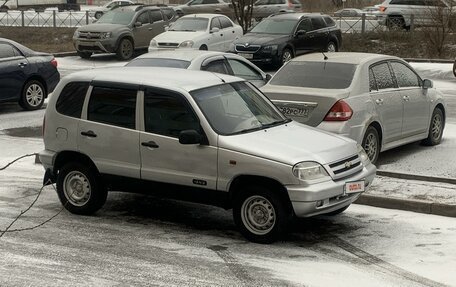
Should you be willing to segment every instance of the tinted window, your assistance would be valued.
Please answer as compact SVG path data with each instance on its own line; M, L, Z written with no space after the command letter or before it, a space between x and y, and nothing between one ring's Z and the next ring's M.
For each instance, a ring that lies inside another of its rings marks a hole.
M164 67L177 68L181 68L185 69L189 66L191 62L182 60L171 59L155 58L141 58L137 59L134 59L125 66L151 67Z
M349 87L352 81L354 73L358 65L341 63L321 62L305 62L293 61L285 65L271 80L271 85L304 87L312 88L331 89L344 89Z
M18 56L18 52L15 52L15 50L11 45L4 43L0 43L0 58L5 58Z
M399 87L419 87L421 82L418 77L410 68L403 64L398 62L392 62L391 65L393 69L396 79L397 83Z
M312 29L312 25L310 19L304 19L298 24L297 31L303 30L304 31L311 31Z
M253 33L278 34L291 34L296 26L297 20L293 19L273 19L269 18L263 20L258 24L250 31Z
M151 20L152 24L154 22L163 21L163 18L161 12L158 10L152 10L154 11L150 11Z
M227 68L224 60L217 60L208 64L207 66L201 68L203 70L211 72L225 74L229 74L229 72Z
M311 18L312 25L314 30L316 30L321 29L326 27L326 23L324 21L322 17L315 17Z
M166 92L160 92L152 90L146 90L144 101L145 127L146 132L174 137L178 137L181 131L193 129L194 130L200 131L199 121L192 111L189 106L181 96Z
M205 4L218 4L219 3L218 0L203 0L202 3Z
M335 24L334 20L330 17L328 16L323 16L323 18L325 21L328 27L329 26L334 26Z
M99 87L94 87L90 99L88 109L88 120L112 125L126 128L135 129L135 118L136 98L137 90L131 90L115 88Z
M369 69L369 83L370 91L374 91L378 90L375 77L372 71L372 69Z
M213 27L221 29L221 25L219 19L219 17L215 17L217 18L213 18L211 21L211 25L210 29L215 28Z
M57 112L70 117L80 118L85 98L89 85L89 83L85 82L73 82L66 85L63 89L56 103L56 108Z
M240 77L247 80L262 80L262 76L256 71L254 70L246 64L240 61L231 59L228 59L228 62L235 76Z
M147 24L150 23L149 17L149 13L147 12L143 12L145 13L141 13L138 17L136 21L137 22L139 22L143 24Z
M162 9L162 11L165 16L165 18L167 18L169 20L173 18L174 16L174 11L171 9Z
M233 26L231 22L228 18L224 17L218 17L221 23L222 29L227 28L233 27Z
M387 63L383 63L374 66L371 68L374 75L376 81L377 87L380 91L382 89L395 88L395 86L389 67Z

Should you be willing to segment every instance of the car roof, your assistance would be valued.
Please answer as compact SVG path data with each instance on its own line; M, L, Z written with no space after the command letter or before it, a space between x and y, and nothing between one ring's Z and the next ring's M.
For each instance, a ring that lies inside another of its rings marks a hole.
M225 15L217 14L203 13L199 13L197 14L193 14L185 15L179 18L193 18L191 17L198 18L209 18L209 19L220 16L224 16Z
M272 18L277 19L294 19L298 20L303 17L327 16L325 15L327 14L313 13L305 13L287 12L282 12L280 13L274 14L268 18L274 17Z
M114 67L110 68L93 69L88 71L82 71L73 73L65 77L66 82L83 81L91 81L110 82L122 85L127 84L145 86L151 86L174 90L179 89L184 90L188 92L202 88L208 87L225 83L244 81L243 79L234 76L211 73L211 72L180 69L156 67Z
M324 55L321 53L315 52L317 53L312 53L303 55L295 58L290 61L311 61L324 62L324 61L328 62L341 63L354 64L358 65L367 62L372 61L376 61L390 59L400 59L397 57L387 55L370 53L345 52L329 53L325 53L327 60L324 60Z
M190 61L190 62L199 57L204 56L208 57L227 54L227 53L215 51L194 50L192 49L178 49L174 50L163 50L155 51L151 53L147 53L140 56L134 59L153 58L167 58L179 60Z
M161 9L159 8L164 8L164 7L152 5L137 4L133 4L131 5L127 5L119 6L113 9L114 10L121 9L126 10L130 10L135 12L146 8L157 10Z

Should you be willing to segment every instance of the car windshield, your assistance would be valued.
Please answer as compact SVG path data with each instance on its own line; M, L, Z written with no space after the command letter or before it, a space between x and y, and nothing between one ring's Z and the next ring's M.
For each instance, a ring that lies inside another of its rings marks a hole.
M125 25L130 24L135 14L135 12L131 10L116 9L115 11L110 11L104 14L96 23L103 24L120 24Z
M212 127L218 134L225 135L231 135L245 133L267 128L289 122L273 105L260 93L255 90L251 85L244 82L236 82L214 86L193 91L191 94L206 117Z
M348 88L351 84L357 65L353 64L324 62L291 61L287 64L271 79L270 84L274 85L326 89L343 89Z
M147 67L161 67L180 68L184 69L188 68L191 62L189 61L179 60L175 59L153 58L137 58L139 59L135 59L130 62L126 64L126 66Z
M251 31L253 33L277 34L292 34L293 31L295 26L296 26L297 20L293 19L265 19L255 26Z
M191 32L198 31L206 31L208 26L209 19L205 18L199 18L193 17L191 18L181 18L174 22L168 30L169 31L193 31Z

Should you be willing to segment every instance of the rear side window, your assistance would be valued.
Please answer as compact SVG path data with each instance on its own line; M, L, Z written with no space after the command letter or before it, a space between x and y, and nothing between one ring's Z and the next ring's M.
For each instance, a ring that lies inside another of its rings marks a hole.
M335 26L335 23L333 19L329 16L323 16L323 18L325 21L328 27L329 26Z
M89 86L89 82L73 82L66 85L63 89L56 103L56 109L58 113L71 117L80 118L86 94Z
M136 105L136 100L137 90L116 88L100 87L94 87L90 99L88 109L88 120L108 124L115 126L132 129L135 129Z
M20 54L14 47L9 44L5 43L0 43L0 58L6 58L20 56Z
M229 71L226 65L225 60L217 60L208 64L207 66L201 68L203 70L216 73L225 74L229 74Z
M387 63L381 63L383 64L378 64L374 66L371 68L376 82L377 88L379 90L393 88L395 88L395 86L389 67Z
M326 23L324 21L322 17L312 17L311 20L314 31L315 30L321 29L326 27Z

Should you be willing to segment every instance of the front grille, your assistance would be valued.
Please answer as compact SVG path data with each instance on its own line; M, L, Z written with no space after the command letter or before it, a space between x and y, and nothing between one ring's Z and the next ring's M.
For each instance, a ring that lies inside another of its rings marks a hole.
M253 53L257 52L260 48L262 46L256 45L252 45L236 44L235 48L237 52L248 52Z
M362 166L361 161L358 155L355 155L348 158L329 164L330 169L333 174L333 179L336 179L334 180L345 178L350 176L361 171L363 167Z
M96 32L79 32L79 38L82 39L100 39L100 34L102 33Z
M159 47L168 48L174 48L179 46L179 43L171 43L159 42L158 45Z

